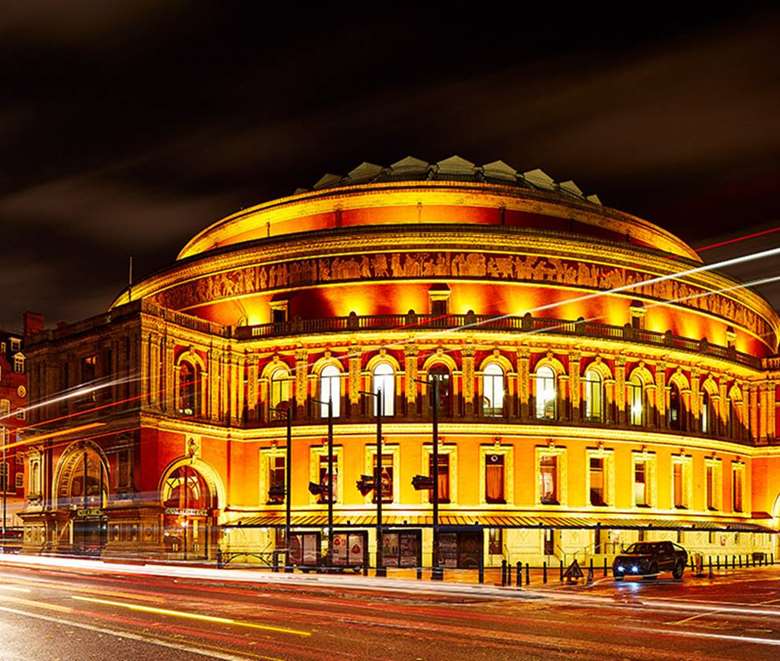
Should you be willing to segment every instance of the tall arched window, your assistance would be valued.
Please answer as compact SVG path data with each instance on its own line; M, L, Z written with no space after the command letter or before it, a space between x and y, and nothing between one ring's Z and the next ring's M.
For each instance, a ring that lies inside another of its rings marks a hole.
M179 371L179 413L185 415L196 416L200 414L199 397L200 387L198 375L199 370L193 364L184 359L180 364Z
M501 366L495 362L491 362L485 366L483 374L483 414L487 416L499 416L503 415L505 389L504 382L504 372Z
M628 416L630 425L641 426L645 423L644 390L644 384L637 374L633 374L627 383Z
M705 390L702 395L700 414L700 431L705 434L710 432L710 400L709 393Z
M589 420L600 421L604 419L603 392L603 381L600 373L594 369L588 369L585 373L584 385L585 389L585 418Z
M439 409L439 415L448 416L452 414L451 407L451 377L449 369L444 364L438 363L430 367L428 374L429 381L438 380Z
M340 413L340 394L341 372L336 365L331 364L324 367L320 373L320 411L321 417L326 418L328 414L328 401L332 401L332 417L338 417Z
M672 383L670 387L668 419L670 429L680 430L682 425L681 414L682 413L681 400L679 388L676 383Z
M290 384L291 380L287 371L282 368L278 368L271 374L270 381L270 415L271 419L275 419L285 417L281 411L283 403L286 407L290 401Z
M381 392L381 399L383 404L383 408L382 412L384 416L390 416L394 415L394 371L392 365L387 362L380 362L375 367L373 371L372 386L372 392L376 394ZM374 398L374 414L376 414L378 398Z
M557 393L555 373L551 367L547 366L543 366L536 370L535 380L536 416L538 418L555 419L556 415Z

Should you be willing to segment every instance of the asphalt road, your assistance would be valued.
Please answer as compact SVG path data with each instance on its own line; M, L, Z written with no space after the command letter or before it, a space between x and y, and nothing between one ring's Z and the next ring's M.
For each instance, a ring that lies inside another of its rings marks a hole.
M0 562L0 657L5 661L25 660L222 659L403 659L433 661L505 659L688 659L780 659L780 570L754 569L715 579L660 580L617 584L603 580L590 587L526 591L445 586L448 591L437 592L428 582L382 581L359 577L293 578L276 575L266 583L240 582L237 573L224 570L225 580L125 573L119 568L31 567Z

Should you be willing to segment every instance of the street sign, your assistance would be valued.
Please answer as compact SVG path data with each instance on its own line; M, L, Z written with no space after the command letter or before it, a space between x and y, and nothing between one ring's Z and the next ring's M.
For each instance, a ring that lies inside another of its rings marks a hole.
M570 584L576 580L585 577L576 559L576 557L569 566L564 573L564 576Z
M433 479L429 476L417 475L412 478L412 485L415 490L433 490Z

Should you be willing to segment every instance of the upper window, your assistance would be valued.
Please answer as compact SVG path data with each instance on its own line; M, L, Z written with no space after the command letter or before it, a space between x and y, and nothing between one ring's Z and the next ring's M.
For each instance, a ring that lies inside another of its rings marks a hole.
M742 465L732 467L732 508L734 512L743 512L743 480L744 470Z
M672 383L670 387L668 417L669 427L672 429L678 430L682 429L681 402L681 398L679 388L676 383Z
M320 411L321 417L328 417L328 402L331 402L333 417L338 417L340 413L340 396L341 372L336 365L331 364L324 367L320 374Z
M559 462L558 456L552 455L541 456L539 470L539 478L540 482L539 486L540 498L541 504L559 504L558 483Z
M628 411L629 421L631 425L640 426L644 424L645 416L644 398L643 387L643 383L637 375L633 375L627 383L628 405Z
M585 373L585 378L584 382L585 388L585 417L589 420L602 420L604 411L603 402L603 381L600 373L594 369L588 369Z
M700 424L701 432L706 434L710 432L710 400L709 393L705 391L702 396L700 415Z
M199 415L199 399L198 395L199 391L198 376L196 366L185 360L181 362L179 369L179 413L186 415Z
M374 412L376 415L378 399L382 400L382 413L385 417L394 415L394 399L395 395L394 388L394 371L392 365L387 362L380 362L375 367L373 371L372 388L372 392L379 395L379 397L374 397Z
M389 503L393 502L394 489L393 480L394 470L393 459L393 455L382 453L382 472L380 478L381 483L382 499L382 503ZM378 470L377 462L377 455L373 454L372 460L373 474ZM377 503L377 494L375 490L372 494L372 502Z
M634 505L640 507L645 507L650 505L649 485L649 469L648 462L644 460L637 460L634 464Z
M542 366L537 370L535 375L536 417L541 418L554 419L556 416L556 406L557 394L555 373L551 367L547 366Z
M291 380L286 368L278 368L272 372L270 379L270 417L274 419L282 417L281 408L282 404L288 405L290 400Z
M438 480L438 501L445 504L450 502L450 458L449 454L439 452L438 455L438 471L436 472ZM433 455L429 453L429 475L433 475ZM433 490L429 490L429 502L433 502Z
M607 504L606 497L605 460L603 457L590 457L589 463L590 479L590 504L596 506L602 506Z
M14 355L13 366L14 372L19 373L24 373L25 369L25 357L21 354Z
M11 404L10 400L6 399L0 399L0 418L10 416Z
M17 338L11 338L10 341L10 348L11 352L17 352L21 350L21 339Z
M488 453L485 458L485 501L489 504L502 504L506 503L505 488L505 467L506 456L502 453Z
M504 372L501 366L497 362L492 362L485 366L483 374L483 414L487 416L499 416L503 414L505 390L504 383Z
M431 382L435 380L438 382L438 411L440 415L451 416L451 377L450 372L446 365L438 363L430 367L428 374L428 378Z

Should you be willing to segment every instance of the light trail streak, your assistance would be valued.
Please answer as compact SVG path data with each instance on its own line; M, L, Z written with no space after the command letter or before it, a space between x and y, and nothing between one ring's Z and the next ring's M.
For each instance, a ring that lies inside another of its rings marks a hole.
M40 434L35 436L29 437L22 440L0 446L0 449L8 450L14 447L36 443L46 440L85 431L99 427L104 427L108 423L102 422L94 422L62 430Z
M780 226L768 229L746 235L722 241L708 245L699 248L695 248L696 252L699 253L712 249L756 238L778 232L780 232Z
M213 616L190 612L134 604L74 595L71 599L128 609L135 611L201 621L275 632L306 637L312 636L311 632L270 625L266 625L248 622L217 616Z
M199 648L183 644L166 641L156 638L119 630L114 630L83 623L7 607L0 605L0 611L11 613L26 618L31 618L68 627L72 627L106 635L167 648L212 659L219 659L223 661L251 661L249 657L226 653L211 649Z

